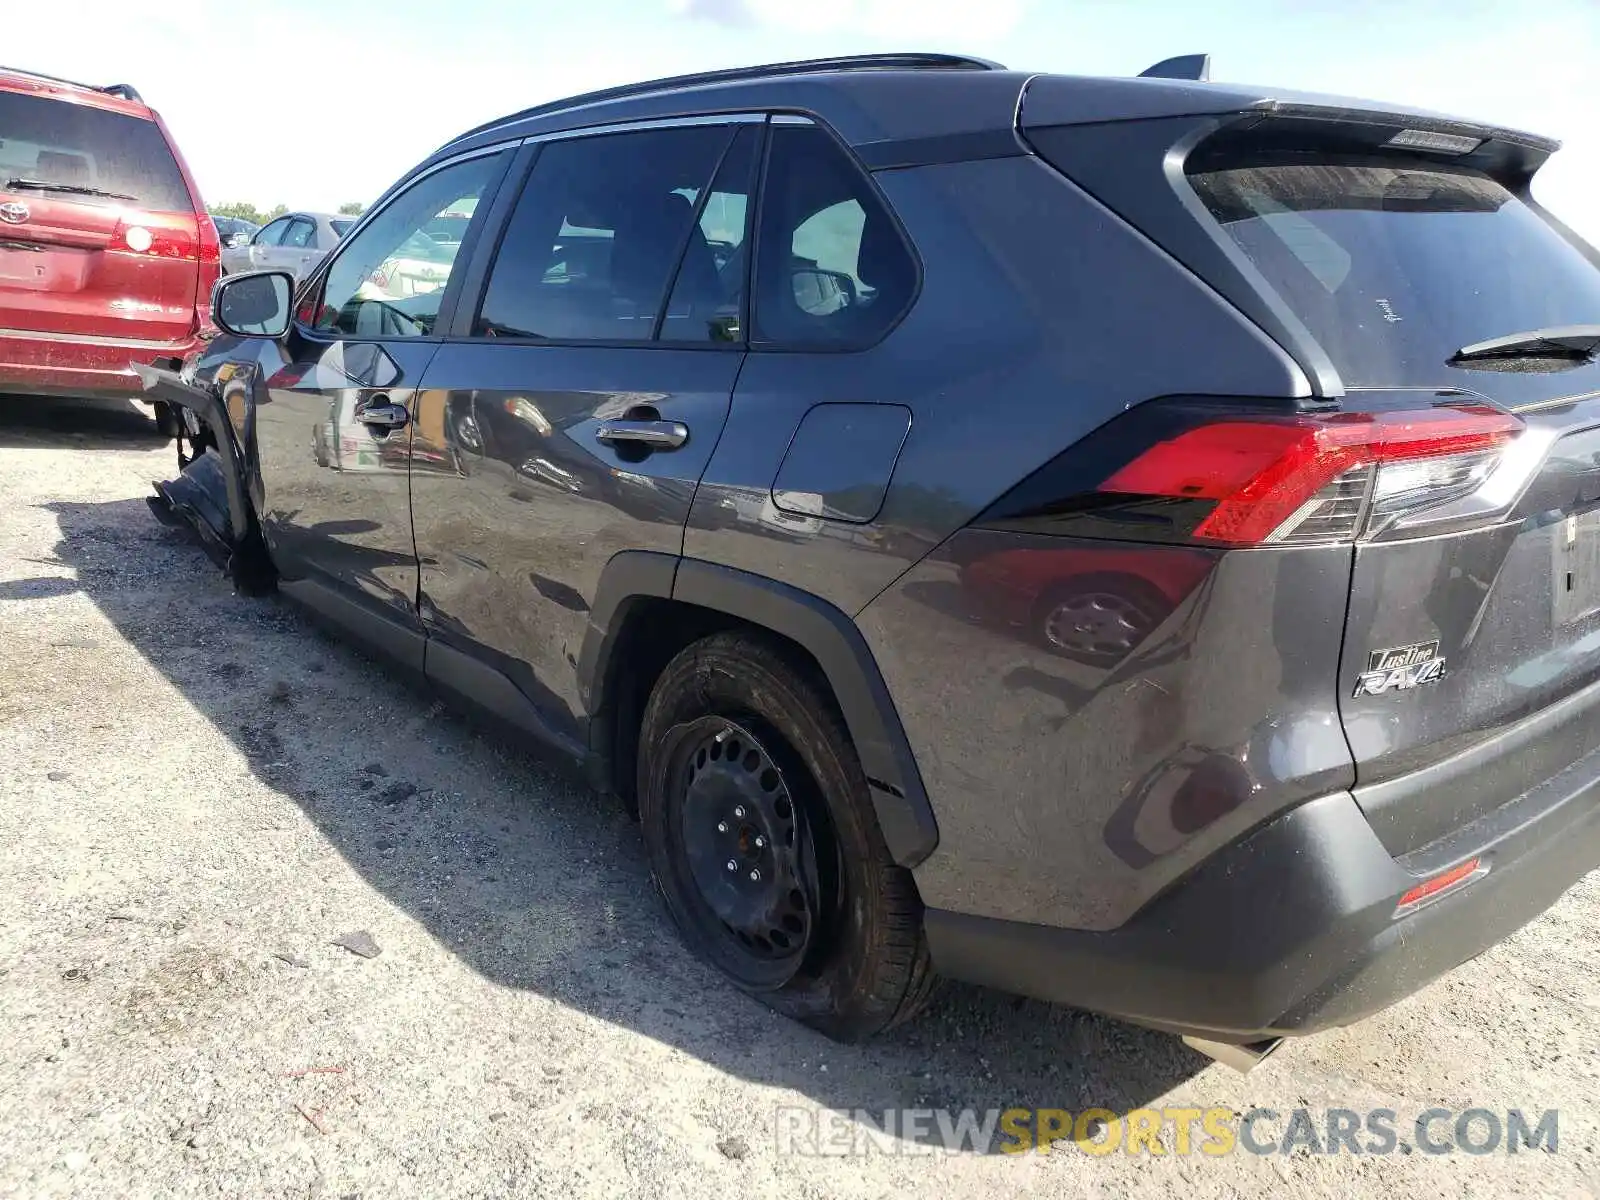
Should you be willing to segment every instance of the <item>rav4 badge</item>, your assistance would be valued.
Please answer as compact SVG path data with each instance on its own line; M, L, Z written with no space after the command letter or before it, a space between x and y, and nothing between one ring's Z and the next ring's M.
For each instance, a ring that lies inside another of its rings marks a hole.
M1359 676L1354 693L1355 697L1383 694L1392 690L1404 690L1435 682L1444 677L1445 661L1439 654L1439 641L1427 642L1369 652L1368 669Z

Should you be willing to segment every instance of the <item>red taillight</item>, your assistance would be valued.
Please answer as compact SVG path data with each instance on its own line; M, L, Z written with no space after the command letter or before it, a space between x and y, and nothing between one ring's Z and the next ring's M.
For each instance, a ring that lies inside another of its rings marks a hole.
M1406 915L1447 891L1463 884L1487 872L1488 868L1477 856L1459 865L1429 879L1408 890L1400 897L1394 913L1396 917Z
M1215 502L1189 535L1196 540L1232 545L1252 545L1272 541L1319 540L1356 533L1373 469L1391 463L1478 454L1498 448L1522 427L1516 417L1485 407L1440 407L1417 411L1268 418L1227 418L1198 425L1154 445L1104 480L1100 492ZM1295 538L1295 532L1313 518L1315 537ZM1284 527L1294 518L1300 518L1286 533Z
M1056 456L992 504L975 522L982 526L1030 533L1144 542L1237 546L1319 544L1385 536L1391 530L1466 504L1449 518L1458 523L1493 519L1502 505L1471 508L1470 500L1503 462L1505 448L1524 428L1519 418L1486 404L1445 403L1419 408L1385 404L1415 402L1412 393L1383 393L1367 396L1372 412L1307 413L1261 401L1170 398L1137 405Z
M198 260L203 264L220 264L221 240L215 225L209 218L202 216L197 219L198 241Z
M128 212L123 214L107 248L112 252L148 258L190 261L216 261L220 256L220 248L213 259L205 259L202 254L203 238L199 230L199 223L193 214L139 213ZM214 228L211 242L217 243Z

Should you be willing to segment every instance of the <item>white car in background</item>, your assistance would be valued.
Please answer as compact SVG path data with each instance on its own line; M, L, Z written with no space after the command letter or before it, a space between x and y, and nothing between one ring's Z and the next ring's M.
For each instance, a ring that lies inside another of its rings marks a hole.
M448 278L460 243L441 243L421 231L406 238L368 277L388 297L400 298L429 293L444 285Z
M223 274L231 274L257 270L276 269L289 271L298 281L356 224L356 218L312 212L292 212L266 223L246 244L224 248L221 255Z

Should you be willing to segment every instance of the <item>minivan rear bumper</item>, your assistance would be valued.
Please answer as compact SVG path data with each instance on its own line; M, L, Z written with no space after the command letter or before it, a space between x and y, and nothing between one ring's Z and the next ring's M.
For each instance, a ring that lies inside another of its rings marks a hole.
M1393 914L1402 893L1450 866L1436 846L1427 848L1426 874L1415 874L1386 851L1352 796L1339 792L1302 805L1220 852L1116 931L1067 930L936 910L926 912L927 937L935 966L946 976L1103 1013L1162 1030L1236 1042L1310 1033L1355 1022L1412 993L1507 936L1541 913L1600 861L1600 751L1449 838L1453 862L1480 857L1488 872L1398 920Z
M88 336L76 337L0 328L0 392L44 395L57 394L121 397L137 397L142 385L131 363L161 364L169 360L181 360L201 349L204 343L197 334L175 341L143 340Z

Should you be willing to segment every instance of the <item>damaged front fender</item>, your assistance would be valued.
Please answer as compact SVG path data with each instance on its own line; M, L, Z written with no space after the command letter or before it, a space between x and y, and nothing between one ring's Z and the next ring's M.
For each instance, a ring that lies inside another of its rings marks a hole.
M154 483L156 495L148 499L154 515L166 524L189 528L241 592L254 595L271 589L276 577L251 504L252 461L242 452L223 402L213 391L193 386L168 369L135 363L148 399L165 402L194 414L201 431L190 440L195 453L185 457L180 446L180 474L173 480Z

